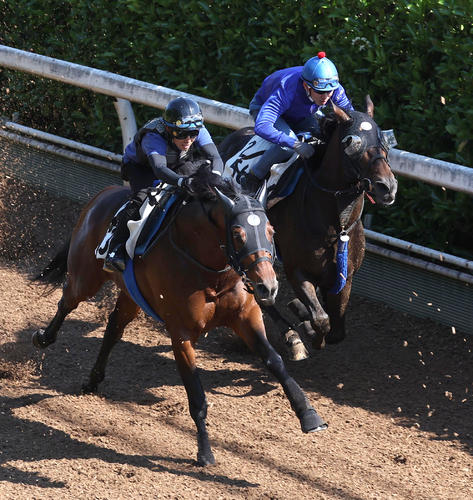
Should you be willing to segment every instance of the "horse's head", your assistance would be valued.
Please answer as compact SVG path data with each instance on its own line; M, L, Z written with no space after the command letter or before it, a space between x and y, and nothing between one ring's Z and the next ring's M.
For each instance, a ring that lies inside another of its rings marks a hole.
M397 182L388 162L388 147L380 129L373 118L374 112L374 107L370 97L366 96L367 109L365 113L357 111L345 111L333 104L333 111L339 126L339 137L343 158L343 166L346 179L349 183L359 183L362 189L369 193L375 201L384 205L390 205L394 203L397 190Z
M273 266L275 254L273 241L274 231L267 217L264 207L264 199L267 192L264 187L257 199L244 195L239 195L234 201L217 189L215 189L223 205L225 213L226 237L226 249L227 257L232 267L240 274L247 285L248 290L254 293L255 298L260 305L267 306L274 304L278 289L278 284Z

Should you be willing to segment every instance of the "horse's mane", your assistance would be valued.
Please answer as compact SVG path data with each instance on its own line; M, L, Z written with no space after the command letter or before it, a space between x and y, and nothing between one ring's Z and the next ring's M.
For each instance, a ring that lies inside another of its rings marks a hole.
M231 199L233 199L241 194L241 188L232 178L225 178L212 172L211 167L206 164L200 166L198 170L193 175L192 173L193 182L192 186L195 191L197 197L204 200L215 200L217 196L214 188L216 188Z

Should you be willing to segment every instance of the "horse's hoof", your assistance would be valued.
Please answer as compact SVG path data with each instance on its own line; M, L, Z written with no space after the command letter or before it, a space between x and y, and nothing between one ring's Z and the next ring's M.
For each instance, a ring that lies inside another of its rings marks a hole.
M197 460L197 464L202 467L205 467L210 465L214 465L216 462L213 454L210 450L210 452L204 454L198 453Z
M321 431L327 429L328 425L317 413L313 408L311 408L305 412L300 419L301 428L304 433L309 433Z
M285 343L288 350L291 361L300 361L308 358L309 354L305 346L296 331L289 329L284 336L285 338Z
M41 342L40 338L44 335L45 331L43 329L39 329L33 333L32 336L32 342L35 347L43 349L48 346L47 345Z
M301 341L297 344L292 346L290 353L290 360L293 361L302 361L309 358L309 353L306 348L304 344Z

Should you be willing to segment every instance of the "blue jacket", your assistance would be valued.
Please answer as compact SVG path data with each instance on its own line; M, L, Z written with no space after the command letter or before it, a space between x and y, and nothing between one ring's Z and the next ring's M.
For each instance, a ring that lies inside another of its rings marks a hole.
M319 106L310 101L303 86L301 76L303 66L297 66L276 71L265 79L253 99L252 104L260 104L261 108L255 122L255 133L273 143L292 148L296 140L276 128L274 124L279 117L283 118L291 128L304 119L318 110ZM334 92L331 99L337 106L350 110L354 109L346 94L345 89L340 85Z
M122 164L140 165L146 169L151 168L155 178L173 185L177 185L181 175L175 172L186 162L196 162L210 159L212 166L212 170L221 174L223 170L223 162L207 129L203 127L199 130L199 134L187 152L180 151L165 134L165 126L162 118L156 118L146 123L136 134L132 142L126 146ZM122 173L126 179L131 181L135 170L132 166L131 170L125 167Z
M141 146L143 153L148 157L154 154L165 156L169 146L167 141L161 134L156 131L150 131L143 136L139 143L134 140L129 143L125 149L123 161L125 162L130 161L137 163L143 163L142 158L142 154L138 151ZM195 142L198 146L202 147L213 142L207 129L204 126L199 132Z

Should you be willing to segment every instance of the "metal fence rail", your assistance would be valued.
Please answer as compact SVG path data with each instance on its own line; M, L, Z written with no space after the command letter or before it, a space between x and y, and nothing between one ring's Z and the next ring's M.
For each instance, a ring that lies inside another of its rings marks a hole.
M108 72L9 47L0 44L0 66L26 72L83 88L99 93L161 109L165 107L170 99L180 96L191 97L199 103L207 122L233 129L237 129L254 124L247 109L198 96L188 94ZM390 161L394 172L429 183L439 185L459 191L473 194L473 169L400 150L393 149L390 154Z

